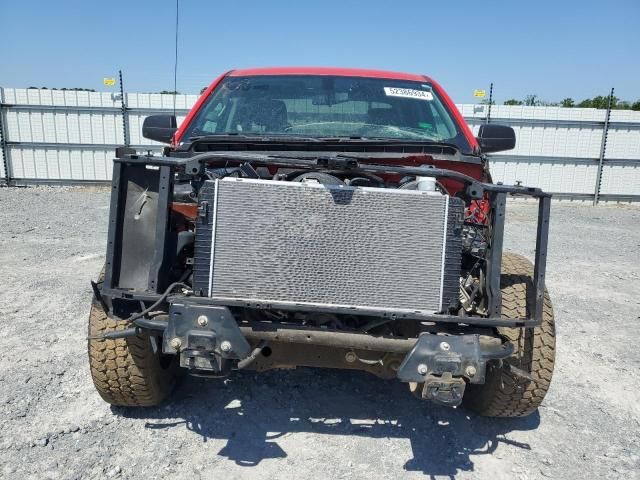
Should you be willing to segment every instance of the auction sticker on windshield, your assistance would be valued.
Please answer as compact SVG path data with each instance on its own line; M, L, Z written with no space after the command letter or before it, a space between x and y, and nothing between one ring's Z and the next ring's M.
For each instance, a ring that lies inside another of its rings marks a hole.
M433 96L432 92L413 89L404 88L388 87L384 87L385 94L388 96L400 97L407 98L411 98L430 101L433 100Z

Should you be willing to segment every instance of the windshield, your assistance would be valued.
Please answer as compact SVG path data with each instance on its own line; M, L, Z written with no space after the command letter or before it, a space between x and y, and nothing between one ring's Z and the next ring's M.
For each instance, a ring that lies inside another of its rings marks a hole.
M382 139L450 143L465 151L469 150L468 144L443 103L429 83L387 79L333 76L286 76L271 76L228 77L216 88L189 126L182 138L217 134L278 135L325 138L329 137Z

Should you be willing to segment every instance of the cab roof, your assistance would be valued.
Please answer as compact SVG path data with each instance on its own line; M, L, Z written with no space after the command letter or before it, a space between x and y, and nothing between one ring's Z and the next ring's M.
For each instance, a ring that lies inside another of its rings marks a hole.
M273 75L321 75L334 76L357 77L379 78L422 82L426 81L431 82L430 78L424 75L379 70L346 68L320 67L267 67L263 68L236 69L228 73L229 76L250 76Z

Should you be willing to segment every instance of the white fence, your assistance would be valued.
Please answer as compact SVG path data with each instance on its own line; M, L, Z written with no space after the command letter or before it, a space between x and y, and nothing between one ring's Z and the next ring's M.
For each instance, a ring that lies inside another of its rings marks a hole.
M139 150L159 150L160 144L143 138L141 134L142 122L147 115L174 111L174 95L125 93L126 109L124 114L119 96L110 93L0 88L0 119L2 123L4 161L0 167L0 176L18 183L104 181L111 177L114 148L124 143L126 117L130 145ZM491 121L512 126L516 130L517 148L511 151L490 156L494 181L513 183L519 181L527 185L540 187L559 196L581 199L592 199L598 183L598 170L606 114L606 110L551 107L492 106ZM640 201L640 112L612 110L602 165L600 192L602 200ZM463 104L458 107L474 131L486 120L488 106ZM178 121L182 120L198 95L177 95L175 99Z

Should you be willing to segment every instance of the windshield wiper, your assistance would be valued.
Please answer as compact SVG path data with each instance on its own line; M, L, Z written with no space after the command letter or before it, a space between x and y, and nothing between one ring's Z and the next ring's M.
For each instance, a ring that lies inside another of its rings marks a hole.
M369 141L382 142L406 144L412 144L429 145L449 147L459 150L459 146L452 143L429 139L409 138L395 138L376 136L328 136L326 137L314 137L317 139L324 141L337 141L346 142L350 141L363 142Z
M452 149L456 152L460 152L460 147L452 143L426 139L409 139L372 136L304 136L280 134L247 134L235 133L208 134L188 137L191 143L206 142L221 142L230 141L264 143L282 143L291 142L302 143L306 142L321 143L365 143L369 142L399 145L428 146L446 148Z
M395 138L375 136L359 136L355 135L333 136L306 136L286 134L247 134L235 133L205 134L188 137L190 141L221 141L239 139L247 141L265 142L284 141L297 141L328 142L365 142L369 141L395 143L402 143L439 145L459 149L455 144L428 139L410 138Z
M448 147L458 150L461 148L455 144L448 142L441 141L430 139L426 139L413 138L409 139L405 138L394 138L374 136L368 136L366 137L361 137L365 140L376 141L381 141L393 143L407 143L424 145L428 145Z
M189 141L193 142L198 141L220 141L240 139L247 141L263 142L286 141L310 141L317 142L322 141L315 137L310 137L282 134L284 135L276 134L255 135L236 133L223 133L219 134L214 134L198 135L189 137Z

